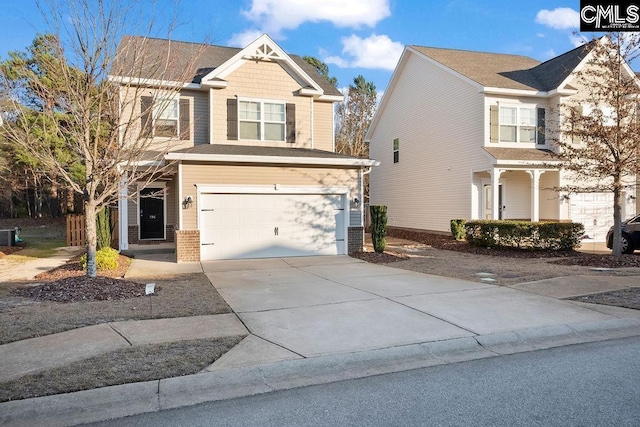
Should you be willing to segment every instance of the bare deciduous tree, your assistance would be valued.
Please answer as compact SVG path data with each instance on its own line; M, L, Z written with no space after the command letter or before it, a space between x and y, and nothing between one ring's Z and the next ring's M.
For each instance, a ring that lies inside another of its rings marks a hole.
M170 39L175 19L157 16L158 9L152 1L131 2L124 0L67 0L50 2L40 6L52 38L52 53L42 65L44 73L35 73L28 69L17 79L2 75L2 88L12 102L11 110L5 113L5 122L0 131L6 140L27 150L51 173L57 175L75 192L83 196L86 221L87 251L87 276L96 277L96 214L104 207L116 202L123 187L139 188L135 183L147 183L162 175L170 166L162 158L175 138L170 135L159 140L145 130L142 122L169 107L169 102L177 96L183 83L191 82L195 71L193 65L202 46L193 44L193 51L178 63L171 51L150 51L151 35ZM86 170L82 179L78 180L53 145L46 142L53 136L63 141L65 148L75 154ZM162 93L154 104L142 106L140 100L143 93ZM127 31L143 32L146 37L123 37ZM47 80L47 76L55 75L58 82L53 88Z
M558 131L553 138L563 168L578 184L559 188L563 190L574 192L613 192L613 214L614 218L613 255L618 257L623 250L621 243L622 202L625 192L635 193L636 177L639 171L638 156L640 145L640 123L638 119L638 96L640 92L639 80L628 65L638 54L640 39L637 33L610 33L585 45L586 62L584 67L577 71L571 85L578 90L576 95L570 97L560 105L558 114L559 120Z

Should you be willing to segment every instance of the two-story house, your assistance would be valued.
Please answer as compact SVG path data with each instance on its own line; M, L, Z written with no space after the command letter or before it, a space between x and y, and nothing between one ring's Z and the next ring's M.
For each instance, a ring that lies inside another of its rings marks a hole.
M575 71L587 65L590 49L579 47L542 63L534 59L522 56L416 46L406 46L367 135L371 157L382 163L371 172L371 204L388 205L389 226L447 232L452 218L479 219L569 220L585 224L585 235L597 241L604 241L607 230L613 222L613 195L608 193L569 193L556 190L571 184L571 177L558 167L557 158L552 157L554 128L559 122L558 109L568 98L580 96L580 89L575 80ZM623 218L635 213L635 191L630 191L624 197Z
M149 38L124 37L118 51L118 67L114 67L109 80L121 83L122 110L122 117L134 117L133 111L140 111L138 133L130 131L126 138L151 138L159 144L167 142L162 160L172 166L153 182L140 182L136 188L123 189L119 205L120 250L125 250L133 243L175 242L177 262L222 259L344 254L361 249L363 244L362 177L375 162L334 153L334 103L343 100L342 94L301 57L287 54L266 34L242 49ZM158 58L162 58L166 72L161 80L153 77ZM189 78L183 78L185 67Z

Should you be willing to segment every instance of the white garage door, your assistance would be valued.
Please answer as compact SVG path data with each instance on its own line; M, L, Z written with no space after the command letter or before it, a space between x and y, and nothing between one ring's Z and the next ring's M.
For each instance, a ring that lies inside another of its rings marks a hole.
M613 193L578 193L571 196L571 218L573 222L579 222L583 224L585 228L585 235L597 242L604 242L606 239L606 234L608 230L613 224Z
M201 260L321 255L346 254L345 241L344 213L342 201L344 196L335 194L213 194L207 193L200 196L200 226Z

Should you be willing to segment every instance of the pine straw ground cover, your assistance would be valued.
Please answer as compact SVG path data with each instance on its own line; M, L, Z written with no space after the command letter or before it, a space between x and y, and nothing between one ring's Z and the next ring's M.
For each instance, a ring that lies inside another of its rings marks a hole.
M424 273L475 281L488 277L492 280L492 284L505 286L556 277L586 275L611 276L638 276L638 286L629 289L583 296L574 299L579 301L640 309L640 250L633 254L616 257L609 255L591 254L575 251L560 252L495 249L475 247L463 242L453 240L450 235L421 232L413 230L389 229L388 235L390 243L384 253L375 253L369 244L364 252L356 253L354 257L373 263L388 264L393 267Z
M218 314L232 311L204 274L194 274L151 278L137 282L122 279L132 260L121 256L118 270L100 272L97 278L87 278L77 258L60 267L37 276L38 283L0 283L0 344L107 322ZM197 373L212 363L238 343L243 336L218 339L194 340L163 344L151 344L124 349L23 377L12 381L0 383L0 401L14 400L134 382L145 381ZM150 297L144 295L145 282L156 282L156 294Z

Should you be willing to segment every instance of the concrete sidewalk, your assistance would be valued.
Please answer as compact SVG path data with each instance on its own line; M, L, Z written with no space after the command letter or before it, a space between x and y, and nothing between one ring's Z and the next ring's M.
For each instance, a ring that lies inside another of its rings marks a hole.
M57 248L55 255L45 258L37 258L29 259L25 261L19 252L14 255L7 256L0 259L0 270L3 272L0 278L0 282L23 281L34 280L37 275L63 265L75 256L79 255L85 251L85 247L78 247L70 246Z
M209 336L217 331L227 331L232 335L251 333L241 343L200 374L0 404L0 424L13 425L29 424L70 425L301 386L571 344L640 335L640 311L558 300L564 296L637 286L637 278L609 276L560 278L518 285L510 288L419 273L363 262L350 257L318 257L204 262L180 267L182 273L203 271L233 309L234 314L190 318L111 323L16 343L0 346L0 360L6 361L0 371L0 380L48 368L43 361L19 358L27 352L23 346L36 345L53 356L47 358L63 364L74 341L91 341L85 334L96 336L95 347L87 349L81 358L90 357L90 352L123 346ZM166 274L176 265L163 262L162 254L135 261L127 277L149 277L149 273Z

